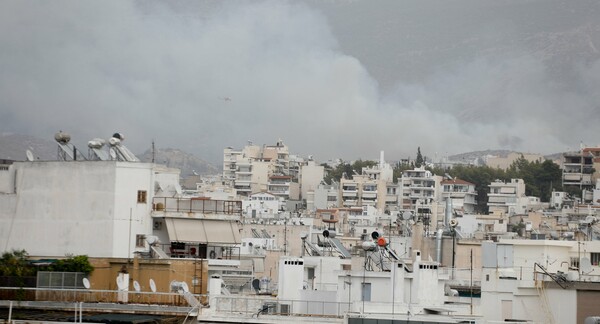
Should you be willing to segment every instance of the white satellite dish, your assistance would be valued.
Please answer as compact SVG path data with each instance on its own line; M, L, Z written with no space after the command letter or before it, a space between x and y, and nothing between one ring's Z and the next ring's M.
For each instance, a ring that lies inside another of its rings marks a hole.
M125 290L126 286L126 285L122 278L121 277L117 277L116 279L117 285L120 291L121 290Z
M140 285L138 281L134 280L133 284L135 291L139 293L141 290L141 289Z
M583 274L586 274L592 272L593 270L590 259L586 257L582 258L581 259L581 270Z
M34 161L34 157L32 151L29 149L27 149L26 152L27 161Z
M89 281L88 278L83 278L82 281L83 285L86 289L90 289L91 286Z
M408 211L406 211L402 214L402 218L405 220L410 220L408 219L412 218L412 213Z
M182 287L183 292L187 292L185 293L189 292L189 288L186 282L182 282L181 285L181 289Z
M156 290L156 285L153 279L149 279L149 282L150 288L152 292L156 292L157 288Z
M458 220L453 218L454 219L450 219L449 224L452 227L456 227L458 224Z

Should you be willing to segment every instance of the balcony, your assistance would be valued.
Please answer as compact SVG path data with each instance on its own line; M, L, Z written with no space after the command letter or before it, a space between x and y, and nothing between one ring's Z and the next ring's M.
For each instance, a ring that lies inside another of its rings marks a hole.
M363 191L362 194L362 198L365 199L376 199L377 197L377 192L375 191Z
M345 197L356 197L358 196L358 192L355 188L355 190L343 190L342 192L342 196Z

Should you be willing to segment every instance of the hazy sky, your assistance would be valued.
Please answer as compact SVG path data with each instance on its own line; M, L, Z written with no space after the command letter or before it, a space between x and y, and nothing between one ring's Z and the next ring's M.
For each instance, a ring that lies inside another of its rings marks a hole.
M212 162L220 163L224 146L241 147L249 140L259 144L274 144L280 137L295 154L314 155L318 161L336 157L376 159L382 149L390 160L415 155L417 146L430 157L484 149L510 149L540 153L553 153L578 147L580 142L590 145L600 145L597 130L600 120L600 1L515 0L311 1L175 1L171 2L125 1L0 1L0 132L33 135L49 139L58 129L69 132L79 146L96 136L107 138L117 130L125 135L125 144L136 153L148 149L153 138L159 147L178 147Z

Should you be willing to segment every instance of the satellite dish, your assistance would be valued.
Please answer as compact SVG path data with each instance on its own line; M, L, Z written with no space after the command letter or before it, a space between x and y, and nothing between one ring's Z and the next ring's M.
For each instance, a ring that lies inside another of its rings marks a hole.
M408 211L404 211L406 212L402 213L402 219L404 220L408 220L412 218L412 213Z
M121 290L125 290L126 286L127 287L125 282L123 281L122 277L117 277L116 279L117 285L120 291Z
M371 236L373 240L377 240L380 236L380 235L377 231L373 231L371 235Z
M258 279L253 279L252 282L252 287L257 291L261 290L260 289L260 280Z
M453 220L452 218L449 222L449 225L454 228L455 227L458 225L458 220L453 218Z
M82 280L83 286L87 289L89 289L91 286L89 281L88 278L83 278Z
M32 151L29 149L27 149L26 152L27 161L34 161L34 157Z
M584 275L593 271L590 259L586 257L582 258L581 259L581 270Z
M189 292L189 288L186 282L181 282L181 290L182 288L183 292L187 292L185 293Z
M157 288L156 290L156 285L153 279L149 279L149 282L150 288L152 292L156 292Z
M141 289L140 285L138 281L134 280L133 284L135 291L139 293L141 290Z

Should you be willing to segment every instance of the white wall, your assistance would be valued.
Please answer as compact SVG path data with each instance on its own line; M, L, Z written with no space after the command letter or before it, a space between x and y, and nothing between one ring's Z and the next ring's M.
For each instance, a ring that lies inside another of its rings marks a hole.
M135 246L136 234L151 234L153 223L150 215L154 186L152 164L108 161L55 161L51 162L26 162L13 164L17 172L16 195L0 195L3 208L0 208L0 249L7 251L14 249L25 249L31 256L61 257L70 254L78 255L83 254L93 257L132 257ZM138 189L147 191L146 203L137 203ZM177 178L177 173L170 169L171 177Z
M316 190L319 184L323 180L324 174L324 167L316 164L314 161L309 161L307 165L302 166L301 171L301 178L300 180L301 190L300 194L302 199L306 199L308 191L312 191Z

